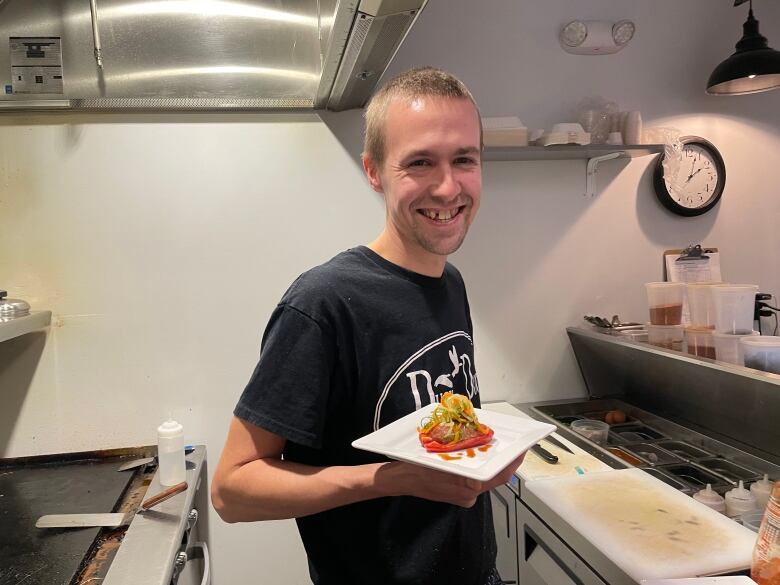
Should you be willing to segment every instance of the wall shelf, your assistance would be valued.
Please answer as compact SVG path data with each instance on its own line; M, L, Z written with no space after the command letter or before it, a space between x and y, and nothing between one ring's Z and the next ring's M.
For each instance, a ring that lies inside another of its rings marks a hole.
M615 145L599 144L581 146L575 145L526 146L522 147L485 147L482 157L483 161L531 161L591 159L618 152L620 157L629 158L647 156L663 152L664 144L622 145Z
M485 147L482 156L482 161L533 161L556 160L587 160L585 196L593 196L595 192L595 177L599 163L618 158L631 158L651 155L663 152L664 144L630 145L613 145L599 144L597 145L560 145L513 147Z
M29 315L13 319L9 321L0 322L0 342L6 341L13 338L41 329L50 325L51 321L51 311L32 311Z

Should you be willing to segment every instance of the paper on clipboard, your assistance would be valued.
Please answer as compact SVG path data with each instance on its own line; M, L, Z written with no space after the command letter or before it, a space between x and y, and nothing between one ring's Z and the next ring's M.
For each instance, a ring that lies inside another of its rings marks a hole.
M670 282L683 282L687 283L704 282L722 282L719 250L715 248L698 247L700 253L696 252L696 247L692 246L684 250L668 250L664 252L665 267L667 276L666 280Z

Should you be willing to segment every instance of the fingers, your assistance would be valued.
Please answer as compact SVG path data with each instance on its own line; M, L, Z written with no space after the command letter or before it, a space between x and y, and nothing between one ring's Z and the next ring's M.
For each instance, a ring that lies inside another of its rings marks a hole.
M522 453L493 478L488 481L481 481L408 463L394 462L386 465L392 466L402 478L403 487L396 493L418 497L434 501L444 502L466 508L472 507L480 494L510 482L514 473L524 460L525 453Z

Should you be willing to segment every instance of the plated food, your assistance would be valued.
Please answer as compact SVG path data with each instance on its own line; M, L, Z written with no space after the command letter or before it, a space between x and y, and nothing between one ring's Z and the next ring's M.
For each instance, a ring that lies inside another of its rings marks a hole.
M436 453L451 452L476 447L490 443L495 432L489 426L479 422L473 405L469 399L465 396L446 391L442 396L440 402L427 417L423 419L417 431L421 445L429 452Z

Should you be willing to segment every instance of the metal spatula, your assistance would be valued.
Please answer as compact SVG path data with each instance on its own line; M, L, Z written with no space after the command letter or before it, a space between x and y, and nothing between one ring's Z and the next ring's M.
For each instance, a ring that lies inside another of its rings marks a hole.
M69 528L102 527L115 528L129 524L134 514L131 512L126 513L94 513L60 514L44 515L37 519L35 526L39 528ZM186 490L188 486L187 482L181 482L145 500L141 505L142 511L148 510L162 502Z
M84 513L82 514L57 514L41 516L36 522L35 526L38 528L73 528L96 527L109 527L113 528L128 525L133 515L129 513Z

